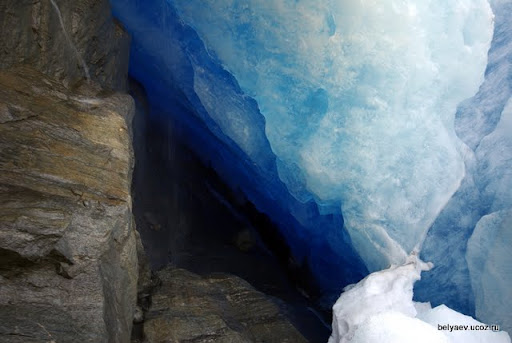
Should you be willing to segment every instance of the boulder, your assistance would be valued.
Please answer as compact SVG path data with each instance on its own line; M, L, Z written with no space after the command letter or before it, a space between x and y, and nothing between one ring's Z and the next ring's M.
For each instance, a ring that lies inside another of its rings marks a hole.
M299 343L307 341L285 317L280 311L278 306L262 293L254 289L249 283L238 277L231 275L218 273L203 277L183 269L169 267L157 273L162 285L153 294L151 307L147 313L144 325L145 342L150 343L171 342L169 343L188 342L204 343L209 342L219 342L234 343L238 342Z

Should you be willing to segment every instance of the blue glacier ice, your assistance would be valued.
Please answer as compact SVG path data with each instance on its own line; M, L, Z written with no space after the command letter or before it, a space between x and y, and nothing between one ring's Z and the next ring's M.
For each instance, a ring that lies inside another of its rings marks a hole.
M234 190L239 190L279 225L298 264L307 264L325 293L337 296L344 285L356 282L368 273L403 263L411 251L421 251L421 258L436 265L415 285L415 296L436 306L445 303L452 308L510 329L512 323L502 308L512 308L509 299L497 310L495 298L488 296L490 290L506 292L505 285L512 289L512 278L502 251L509 236L511 176L509 101L512 91L512 2L508 0L391 0L387 1L367 0L251 0L240 2L230 0L148 1L138 0L111 0L114 13L132 35L130 75L143 84L148 94L154 119L173 126L174 134L179 136L224 178Z
M512 1L494 0L491 4L495 17L495 26L484 81L475 95L460 104L455 119L455 129L459 137L465 144L464 158L466 167L466 175L460 187L438 217L429 231L422 250L422 259L434 262L436 267L417 284L415 295L423 301L431 301L436 304L445 303L451 307L465 313L474 314L483 321L500 323L508 332L512 331L512 316L503 312L503 308L512 308L512 275L507 267L511 261L511 254L497 255L490 253L496 243L500 241L506 242L511 226L508 227L508 233L497 227L491 228L490 223L503 224L485 219L487 215L497 216L497 211L507 211L511 206L511 195L512 183L510 177L512 166L512 154L510 116L510 103L512 95L512 24L510 20L512 13ZM492 299L497 288L489 288L492 284L506 286L508 290L500 301L500 306L496 306L496 299ZM475 245L476 240L472 235L481 236L487 229L497 242L489 241L487 245ZM510 213L500 212L503 219L510 221ZM488 255L489 261L474 264ZM501 263L496 262L497 257L501 258ZM491 312L496 312L494 316L487 315Z
M510 255L510 248L512 244L512 207L507 210L497 211L483 217L479 221L469 241L466 257L471 277L471 282L475 297L475 313L477 317L492 323L500 323L503 330L512 332L512 323L510 319L511 298L512 292L510 287L512 280L512 259Z
M420 243L431 224L459 186L464 174L464 166L453 124L457 104L475 93L483 78L492 31L492 14L487 1L463 1L455 3L440 1L392 1L381 3L374 1L253 1L242 4L222 0L175 2L181 18L196 30L209 49L236 78L244 92L256 100L266 121L265 131L272 149L276 154L279 175L295 198L305 200L311 193L318 202L340 202L345 224L355 247L370 271L383 269L393 262L400 262Z
M262 211L268 214L279 226L295 259L292 263L299 267L308 267L325 295L335 299L345 284L356 282L368 272L366 267L353 248L349 235L342 229L343 219L339 202L317 204L310 193L299 200L290 194L287 187L278 177L276 157L269 144L265 132L265 121L255 100L242 91L237 81L222 65L213 52L208 50L195 31L178 16L172 2L165 1L121 0L111 0L113 12L132 36L130 63L130 75L144 85L151 105L151 119L160 123L162 127L172 126L172 135L181 139L203 159L204 163L213 167L234 190L241 191Z
M512 333L512 317L509 312L512 307L512 255L510 251L512 244L512 97L504 109L494 131L483 138L476 150L476 157L479 162L478 169L481 179L480 186L481 196L488 207L488 214L480 218L468 242L466 257L470 277L475 299L475 315L490 322L502 323L505 329ZM503 322L503 318L509 319Z

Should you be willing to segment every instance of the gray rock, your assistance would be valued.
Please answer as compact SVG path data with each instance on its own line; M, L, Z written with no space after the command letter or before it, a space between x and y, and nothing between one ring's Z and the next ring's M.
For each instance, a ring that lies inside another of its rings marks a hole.
M25 67L0 72L0 307L0 342L129 342L137 293L138 270L136 235L132 219L130 187L133 160L127 122L133 110L133 100L127 95L113 94L109 96L85 96L96 92L92 89L84 93L76 93L66 88L59 82L31 68Z
M5 69L20 64L28 64L67 85L73 85L86 77L81 60L83 60L92 80L98 83L103 89L125 90L127 83L130 38L119 24L113 21L108 0L83 0L75 1L53 0L61 14L63 28L57 11L50 0L1 0L0 6L0 69Z
M133 324L137 323L134 332L143 327L148 342L305 342L304 338L285 318L275 304L240 278L223 274L204 278L183 270L169 269L160 274L162 285L151 300L151 293L159 281L153 277L133 220L130 193L133 164L130 130L134 107L132 97L112 92L126 89L128 66L129 36L111 17L108 0L1 0L0 5L0 175L0 342L54 343L81 342L106 343L129 342ZM256 243L250 232L243 231L234 237L234 244L245 253L251 251ZM155 232L164 233L158 213L149 212L139 217ZM177 247L181 244L180 237L186 235L183 222L167 244Z
M278 307L262 293L257 291L244 280L232 275L224 274L217 274L206 277L202 277L182 269L168 268L158 273L161 282L161 286L152 297L152 305L147 313L144 328L146 342L150 343L171 342L274 342L278 343L291 342L296 343L307 342L280 312Z

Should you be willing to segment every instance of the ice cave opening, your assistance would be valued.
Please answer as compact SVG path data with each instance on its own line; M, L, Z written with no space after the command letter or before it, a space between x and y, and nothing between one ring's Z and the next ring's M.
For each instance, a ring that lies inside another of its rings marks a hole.
M334 309L332 342L370 342L372 333L391 342L409 339L377 329L397 323L414 326L440 341L453 342L462 339L445 334L437 325L480 325L463 316L512 332L512 254L512 121L512 2L505 0L416 1L329 0L173 1L111 0L114 15L132 36L130 70L132 93L149 120L135 125L135 139L149 139L159 154L139 152L139 159L166 156L164 169L136 168L135 177L154 184L147 203L160 203L162 212L171 208L176 218L188 211L193 219L196 205L176 205L196 188L203 211L197 220L210 227L209 240L228 218L206 204L222 202L232 215L255 219L269 242L277 242L274 256L281 250L307 291L315 290L316 305L330 308L345 288ZM176 245L148 252L156 265L176 258L194 265L194 259ZM170 233L158 230L160 216L142 208L138 216L153 232L154 247L162 244ZM248 223L240 232L231 232L236 245L261 244ZM507 342L507 334L484 339ZM180 240L180 222L176 226L173 242ZM233 261L233 268L245 269Z

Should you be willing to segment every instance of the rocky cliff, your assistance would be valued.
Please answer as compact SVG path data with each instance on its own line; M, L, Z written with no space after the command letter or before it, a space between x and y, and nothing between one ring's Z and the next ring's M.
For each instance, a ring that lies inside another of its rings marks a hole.
M22 68L0 73L0 318L0 340L7 342L46 342L51 339L60 342L126 342L129 338L136 294L137 276L136 237L132 221L130 188L132 160L128 128L125 119L132 112L132 99L128 96L90 97L71 92L59 83L32 69Z
M222 232L212 232L208 221L223 205L191 176L187 167L180 173L168 173L167 169L155 171L146 154L152 150L136 135L155 135L140 129L132 135L132 116L137 112L135 124L147 128L148 113L144 109L137 111L133 98L126 94L128 75L129 37L112 18L107 0L5 0L0 2L0 183L0 341L8 343L57 343L78 342L105 343L130 342L134 320L136 324L132 341L157 342L304 342L304 338L283 314L285 306L257 291L242 279L228 274L201 276L182 269L167 268L159 274L160 284L151 302L151 294L159 278L150 279L149 266L134 223L132 212L138 213L143 235L146 221L150 222L151 230L162 230L158 239L146 241L160 265L180 262L187 267L204 265L200 268L206 275L223 265L239 271L250 270L247 275L268 274L271 259L248 254L254 242L245 235L235 235L237 245L228 250L224 241L240 230L238 222ZM132 211L133 136L142 142L137 150L140 177L134 183L140 199L151 199L136 211ZM181 178L189 177L186 183L196 185L169 192L154 174L173 179L172 184L183 184ZM176 170L175 160L158 155L157 160ZM152 217L153 212L170 216L162 225ZM205 244L211 245L213 235L217 244L201 257ZM183 244L184 236L195 236L190 244ZM175 149L174 142L168 141L166 148ZM250 271L256 264L263 273ZM274 268L276 279L285 278ZM169 207L170 197L174 197L175 207ZM182 225L172 225L177 219ZM254 258L253 264L244 264Z
M90 78L106 89L125 90L127 83L130 38L118 23L113 20L108 0L80 0L76 1L54 0L1 0L0 6L0 69L5 69L18 64L29 64L44 73L60 81L66 86L70 86L85 78Z
M107 0L55 1L12 0L0 2L0 170L0 342L129 342L136 300L138 271L136 233L132 219L130 190L133 159L130 136L130 119L133 113L133 101L130 96L111 92L126 88L129 37L112 21Z

